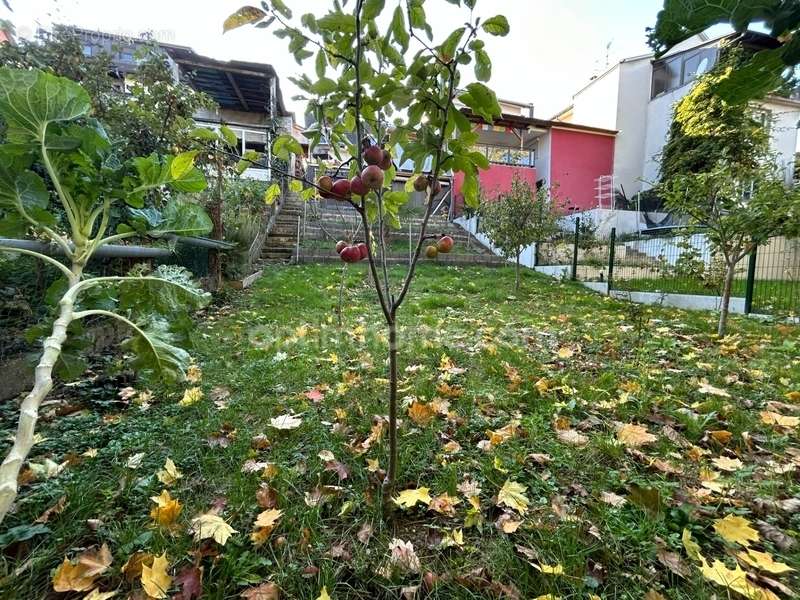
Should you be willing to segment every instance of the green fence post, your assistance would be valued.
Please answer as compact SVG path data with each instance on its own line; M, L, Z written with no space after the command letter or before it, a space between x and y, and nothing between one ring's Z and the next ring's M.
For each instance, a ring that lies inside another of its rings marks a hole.
M616 228L612 227L610 234L609 247L609 262L608 266L607 289L607 294L610 295L612 288L614 270L615 254L616 232Z
M574 281L577 280L578 255L579 233L580 221L580 217L576 217L575 222L575 228L574 243L572 265L572 275L571 279Z
M757 250L757 246L754 247L749 256L748 268L746 285L744 313L749 315L752 311L752 304L753 300L756 270Z
M539 266L539 243L538 241L534 243L534 247L533 266L535 267Z

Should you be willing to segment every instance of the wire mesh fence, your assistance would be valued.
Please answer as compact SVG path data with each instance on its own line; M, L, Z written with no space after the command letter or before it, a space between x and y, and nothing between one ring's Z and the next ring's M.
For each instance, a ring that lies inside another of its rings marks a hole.
M577 218L573 229L559 239L537 244L536 267L562 267L567 275L575 280L608 283L609 291L648 292L664 294L682 294L718 297L722 295L725 276L725 261L702 232L675 228L649 235L637 234L619 237L613 229L607 239L582 229ZM800 240L775 237L762 244L750 255L737 264L734 274L731 297L743 302L744 312L793 317L800 315Z

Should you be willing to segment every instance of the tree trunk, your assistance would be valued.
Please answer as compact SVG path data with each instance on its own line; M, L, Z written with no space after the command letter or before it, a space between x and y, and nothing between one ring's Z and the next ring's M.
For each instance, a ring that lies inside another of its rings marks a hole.
M342 268L341 275L340 287L338 297L337 311L338 321L338 326L341 330L342 324L342 315L343 299L343 295L345 284L345 278L346 274L347 264L345 263Z
M20 415L14 442L0 468L0 523L5 518L17 495L18 487L17 481L21 468L33 446L35 429L38 418L38 411L42 401L52 389L53 383L52 375L54 367L60 355L62 346L67 337L67 328L73 319L75 295L74 287L79 283L81 273L83 269L83 265L73 265L73 276L70 282L70 287L59 303L59 314L53 325L51 333L43 342L43 352L35 370L34 387L25 398L20 406Z
M397 336L395 319L395 315L391 314L391 320L388 325L389 329L389 439L389 463L384 492L389 496L393 494L396 481L398 458L397 431Z
M209 213L213 226L211 234L211 238L215 240L222 240L224 237L224 232L221 212L223 200L223 185L222 166L218 164L216 188L215 193L216 197L209 207ZM209 252L209 280L212 291L219 289L222 284L222 264L220 251L212 248Z
M519 292L520 282L520 253L517 253L516 257L515 268L515 293Z
M729 313L729 307L732 288L732 284L735 272L736 263L726 263L726 272L722 294L720 317L718 327L718 337L724 337L726 333L727 324Z

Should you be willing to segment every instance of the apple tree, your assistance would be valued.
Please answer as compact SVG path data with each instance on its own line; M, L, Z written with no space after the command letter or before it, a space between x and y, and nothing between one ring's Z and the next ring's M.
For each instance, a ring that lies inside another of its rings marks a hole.
M34 257L56 268L63 277L56 287L60 297L36 367L33 387L21 403L18 427L10 449L0 468L0 522L16 498L18 474L32 447L39 406L53 386L54 371L70 373L78 357L72 342L84 318L111 318L124 324L133 334L122 345L140 373L180 378L188 366L190 355L178 345L190 322L185 316L186 309L206 303L208 295L195 286L188 272L180 268L163 266L148 274L142 270L134 276L99 277L90 275L92 257L107 244L140 236L158 237L204 234L211 230L211 221L200 206L171 196L169 192L197 192L205 189L205 177L194 165L195 152L166 157L150 156L121 161L101 124L91 117L91 98L78 83L41 71L1 68L0 73L0 114L5 126L5 140L0 146L0 236L0 252ZM154 192L160 192L158 205L153 202Z
M726 333L732 287L737 265L761 243L774 236L783 234L792 237L800 235L800 194L797 190L787 189L783 180L768 161L750 168L722 159L713 168L702 172L676 175L661 185L667 209L688 216L692 225L699 226L719 255L723 258L725 270L717 335L721 337Z
M509 23L502 14L483 20L474 15L475 0L447 0L448 4L464 10L464 22L436 40L426 13L426 0L401 0L391 9L385 0L357 0L350 2L328 1L325 14L303 14L298 20L284 0L273 0L240 8L225 21L225 31L247 24L273 29L275 35L288 42L288 48L299 64L313 60L314 78L305 74L292 80L303 90L309 111L316 117L317 128L309 133L312 147L325 140L341 163L336 172L345 171L346 177L319 180L314 186L323 196L349 203L361 217L370 274L389 337L389 457L385 488L390 494L397 478L397 376L399 311L410 290L422 250L428 240L437 239L437 251L449 251L452 244L428 233L428 223L441 193L440 176L453 172L465 173L463 192L467 205L475 207L478 202L478 170L489 166L485 155L472 150L478 136L468 118L458 109L457 101L489 123L502 113L494 93L483 83L490 79L492 66L482 35L507 36ZM407 270L399 276L389 268L385 226L400 227L399 212L414 188L426 194L423 222ZM404 190L392 189L399 162L413 164L415 173ZM277 138L273 154L295 150L291 138ZM475 81L467 84L464 80L466 68L472 69ZM356 259L352 249L344 259Z
M534 243L544 241L559 232L558 216L547 188L542 188L534 192L527 182L515 175L510 191L499 195L497 199L482 203L480 210L482 227L492 242L507 258L515 258L515 292L519 290L520 280L520 256L524 249Z

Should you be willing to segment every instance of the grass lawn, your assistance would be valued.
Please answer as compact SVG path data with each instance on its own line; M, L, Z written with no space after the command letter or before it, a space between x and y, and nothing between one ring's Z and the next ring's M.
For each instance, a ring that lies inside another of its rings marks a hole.
M734 514L745 518L754 529L749 546L799 571L800 500L798 429L795 423L800 385L800 328L732 318L730 338L716 340L715 315L629 305L526 272L519 297L513 297L513 269L445 268L425 264L401 313L400 362L402 408L400 491L427 488L432 501L383 512L380 481L386 462L386 336L362 267L348 269L343 328L337 327L338 266L304 266L269 269L253 289L221 301L199 320L193 353L203 376L194 384L122 392L130 377L113 358L108 365L116 377L99 377L55 390L45 408L16 511L4 522L3 552L0 580L2 598L83 598L54 592L51 580L61 562L105 542L114 563L96 580L103 592L118 589L120 598L144 599L135 553L166 554L172 577L202 566L203 598L274 598L245 591L270 581L281 589L281 598L317 599L324 586L331 598L397 598L405 589L408 598L427 596L423 573L438 575L431 598L572 598L635 599L693 599L736 596L704 577L681 543L682 532L689 532L710 565L716 558L732 568L738 546L715 531L715 521ZM192 519L205 512L235 528L225 544L192 538ZM164 489L183 506L172 526L156 526L149 513ZM758 585L789 599L800 587L795 571L778 575L763 571ZM254 521L265 510L282 510L273 526L259 530L253 544ZM17 414L9 402L4 408L3 443ZM411 543L419 563L394 541L396 562L389 561L393 539ZM202 389L202 399L181 407L185 389ZM296 424L273 418L299 414L300 425L289 430L272 426ZM173 460L182 478L162 474L167 458Z

